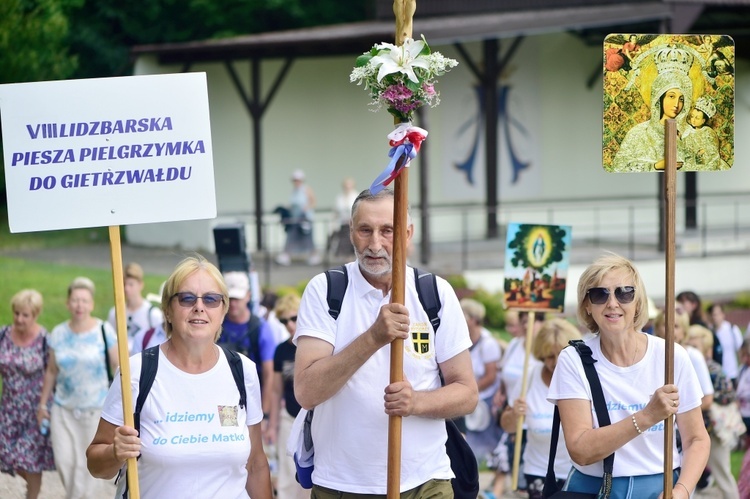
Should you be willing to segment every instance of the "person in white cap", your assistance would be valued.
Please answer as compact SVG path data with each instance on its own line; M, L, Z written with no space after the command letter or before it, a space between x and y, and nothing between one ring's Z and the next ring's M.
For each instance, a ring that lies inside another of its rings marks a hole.
M313 239L313 230L314 210L316 203L314 192L305 182L305 176L303 171L298 169L293 172L291 178L293 188L286 217L282 221L285 227L286 235L286 241L284 249L276 258L276 262L281 265L290 265L293 255L307 255L309 265L316 265L320 263L320 258L314 246Z
M273 360L276 344L274 333L267 322L261 317L252 314L249 304L251 298L249 277L246 272L225 272L224 277L228 292L229 308L222 325L222 332L217 343L227 345L230 349L244 354L255 363L261 383L261 397L264 414L267 418L270 411L270 401L269 396L273 379Z

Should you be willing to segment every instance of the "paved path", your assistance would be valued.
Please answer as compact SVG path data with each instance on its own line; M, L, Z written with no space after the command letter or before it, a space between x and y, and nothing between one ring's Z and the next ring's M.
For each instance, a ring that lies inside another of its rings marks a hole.
M25 499L25 481L19 477L12 477L6 474L0 474L0 498L5 499ZM63 487L56 472L46 472L43 474L42 489L38 499L63 499L65 496ZM693 499L722 499L717 489L713 488L709 488L694 494ZM480 473L480 484L482 489L488 488L493 475L490 472ZM521 498L524 496L511 492L507 492L503 497L504 499ZM101 499L112 499L109 496Z

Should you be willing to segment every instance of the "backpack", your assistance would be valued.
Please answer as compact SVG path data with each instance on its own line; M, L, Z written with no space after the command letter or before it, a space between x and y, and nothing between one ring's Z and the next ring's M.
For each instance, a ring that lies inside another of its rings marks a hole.
M159 349L160 345L148 348L142 352L142 362L140 372L139 387L139 391L134 410L134 427L140 436L140 415L141 411L155 379L158 368ZM221 345L217 345L222 348L226 356L236 385L240 395L239 402L239 407L242 408L246 407L246 388L244 382L244 371L241 358L237 353ZM115 480L116 485L119 480L125 480L124 487L118 487L115 498L128 498L128 486L125 473L126 465L122 466Z
M230 350L244 354L254 362L261 387L263 386L262 371L262 365L259 342L261 326L263 324L260 318L253 313L248 321L246 333L249 338L249 347L246 351L237 343L226 341L222 341L224 336L220 337L219 342L219 346L225 346Z
M447 434L446 451L450 459L451 468L455 476L451 481L456 499L475 499L479 492L478 466L474 453L457 427L454 421L447 419L445 421ZM427 272L414 268L414 277L419 301L425 311L436 335L441 323L438 314L442 307L439 297L436 277L433 273ZM328 313L336 321L340 313L348 284L348 273L345 265L326 271ZM311 424L312 416L310 416L308 425Z

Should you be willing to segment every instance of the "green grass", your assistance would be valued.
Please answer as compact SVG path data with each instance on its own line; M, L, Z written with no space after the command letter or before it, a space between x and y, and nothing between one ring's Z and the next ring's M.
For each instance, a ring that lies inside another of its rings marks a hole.
M108 228L104 227L50 231L22 233L10 233L7 212L7 206L0 206L0 249L12 249L49 248L62 247L104 242L109 240Z
M19 259L0 257L0 274L3 278L0 282L0 324L9 324L12 319L10 300L17 291L26 288L33 288L40 292L44 299L44 307L38 321L49 330L70 317L66 307L67 287L76 276L86 276L94 281L96 289L94 316L105 319L109 310L114 305L114 296L111 270L37 262L32 262ZM147 275L145 279L145 290L155 292L167 276Z

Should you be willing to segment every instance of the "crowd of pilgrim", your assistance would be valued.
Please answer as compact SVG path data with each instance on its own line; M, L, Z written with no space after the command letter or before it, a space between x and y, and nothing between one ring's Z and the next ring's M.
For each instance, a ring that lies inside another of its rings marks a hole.
M161 361L169 364L170 376L153 387L169 421L169 403L194 398L197 416L206 398L235 407L236 390L227 359L215 343L224 344L252 359L242 357L248 401L222 420L222 425L244 419L248 428L233 428L237 443L209 446L213 453L182 461L179 471L165 463L187 448L137 442L137 432L123 425L114 307L107 321L94 316L95 284L86 277L75 278L66 291L70 318L48 331L43 325L43 297L33 289L20 290L10 301L13 323L0 328L0 374L4 383L0 408L0 471L24 478L29 499L39 495L43 471L57 469L69 498L113 497L113 477L125 462L152 446L139 480L148 489L173 494L189 476L214 493L238 488L254 498L287 498L310 497L296 482L294 464L285 452L285 442L299 408L293 392L294 336L300 298L292 293L278 299L270 293L259 303L252 300L247 273L223 274L199 256L182 260L165 283L156 305L143 297L143 269L131 263L124 269L128 347L131 355L159 344ZM511 473L517 473L520 494L539 499L547 471L553 410L557 405L563 425L553 470L558 484L572 490L597 493L601 483L602 459L613 452L616 456L611 498L649 490L663 468L663 420L675 416L677 432L673 457L675 473L673 497L687 498L699 487L714 486L727 498L750 497L750 462L745 458L738 485L730 470L730 452L746 446L736 432L721 431L714 424L715 406L738 407L744 424L750 424L750 335L728 321L721 303L704 306L694 291L680 292L674 306L674 384L663 384L665 316L650 303L636 267L626 259L611 254L601 257L585 271L579 282L577 320L535 313L506 311L505 328L512 338L507 344L485 327L485 307L470 297L461 301L471 340L470 357L480 396L476 411L459 421L478 460L495 470L495 478L483 497L501 497L508 490ZM599 428L591 404L592 396L577 354L567 342L582 338L590 345L613 424ZM215 336L202 338L203 325L189 319L188 310L201 301ZM515 446L522 448L519 470L512 469ZM165 421L141 421L142 428ZM519 418L523 420L523 434L517 435Z

